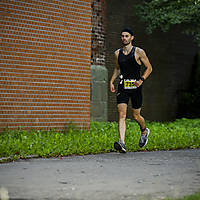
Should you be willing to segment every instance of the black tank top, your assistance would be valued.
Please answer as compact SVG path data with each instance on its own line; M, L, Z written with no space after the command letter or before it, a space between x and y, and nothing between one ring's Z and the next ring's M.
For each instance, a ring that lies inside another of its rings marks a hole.
M134 79L139 80L140 78L140 69L141 69L140 65L136 62L135 57L135 51L136 47L133 46L131 51L128 55L124 55L123 50L124 49L120 49L119 53L118 60L119 65L122 79Z

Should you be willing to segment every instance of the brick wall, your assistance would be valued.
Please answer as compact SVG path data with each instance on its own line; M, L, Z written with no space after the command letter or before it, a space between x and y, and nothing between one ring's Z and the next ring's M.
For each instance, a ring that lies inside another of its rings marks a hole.
M93 0L92 3L92 36L91 57L91 120L96 121L107 121L107 91L108 73L107 69L105 66L106 59L105 56L106 49L105 48L105 40L106 12L106 0Z
M90 78L91 56L91 0L0 0L0 22L1 26L0 39L0 123L0 127L1 131L4 127L12 128L16 128L20 126L31 129L36 128L50 128L54 127L63 128L71 121L83 127L89 127L90 115Z
M93 0L92 3L92 42L91 63L92 65L96 65L105 66L105 51L106 53L105 44L105 36L106 18L106 0Z

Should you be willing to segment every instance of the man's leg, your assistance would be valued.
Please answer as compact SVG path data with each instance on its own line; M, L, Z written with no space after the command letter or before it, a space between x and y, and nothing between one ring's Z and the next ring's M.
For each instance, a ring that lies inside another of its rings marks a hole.
M137 109L133 109L133 119L139 124L141 131L142 134L146 134L146 127L144 118L141 116L140 111L141 113L141 108Z
M118 143L118 141L114 143L114 148L120 152L122 153L126 153L125 138L126 125L126 121L124 120L126 120L127 104L123 103L119 103L121 104L118 104L118 111L119 115L118 128L120 140Z
M146 129L145 121L144 119L140 114L141 108L139 109L133 109L133 117L135 121L139 124L141 130L141 134L140 138L139 145L141 148L145 146L148 142L148 138L150 131L147 127Z
M118 105L118 113L119 115L118 128L120 139L123 143L124 144L125 144L125 140L126 124L126 116L127 108L127 104L123 103L119 104Z

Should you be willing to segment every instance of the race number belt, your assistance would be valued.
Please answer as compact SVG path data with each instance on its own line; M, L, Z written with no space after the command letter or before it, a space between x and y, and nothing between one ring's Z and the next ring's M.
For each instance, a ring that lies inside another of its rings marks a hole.
M135 85L136 80L134 79L124 79L124 89L136 89L137 87Z

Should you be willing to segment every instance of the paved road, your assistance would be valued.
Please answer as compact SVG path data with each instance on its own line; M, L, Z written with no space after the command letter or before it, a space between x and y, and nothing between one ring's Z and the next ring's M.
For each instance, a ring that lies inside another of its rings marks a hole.
M113 153L94 155L66 157L62 159L57 158L47 159L38 159L22 160L11 163L0 164L0 190L1 195L7 191L10 199L36 199L84 200L147 200L163 199L168 196L173 197L181 197L184 195L194 193L200 189L200 149L194 150L163 151L151 152L134 152L125 154Z

